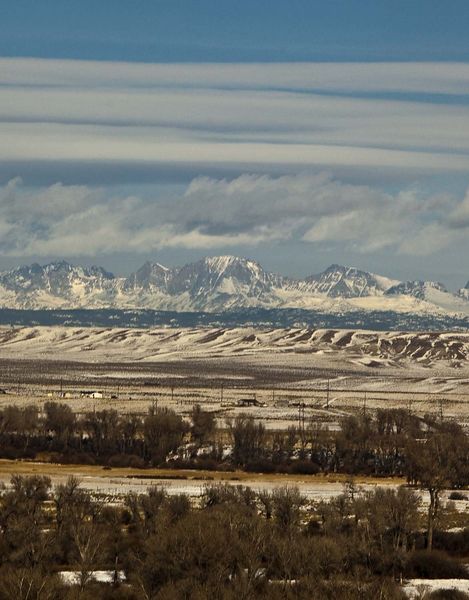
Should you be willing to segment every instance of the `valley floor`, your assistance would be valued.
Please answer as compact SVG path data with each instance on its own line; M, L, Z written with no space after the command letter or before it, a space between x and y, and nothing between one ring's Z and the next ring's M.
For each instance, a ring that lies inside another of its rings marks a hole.
M50 327L0 328L0 400L0 405L33 403L40 406L52 399L67 403L78 413L114 407L118 412L144 414L153 402L187 416L195 403L216 412L219 424L241 412L246 412L263 421L268 429L283 429L302 420L334 429L344 414L380 408L402 408L421 415L431 412L443 418L454 418L463 424L469 424L469 334L384 333L352 330L168 329L116 329Z

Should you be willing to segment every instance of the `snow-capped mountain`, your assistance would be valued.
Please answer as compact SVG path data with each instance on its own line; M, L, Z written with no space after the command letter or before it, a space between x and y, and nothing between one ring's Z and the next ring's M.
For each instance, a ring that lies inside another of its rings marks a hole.
M149 309L160 310L220 312L225 310L245 308L296 308L340 314L355 311L386 311L415 314L452 314L469 315L469 288L465 288L466 293L452 294L442 284L422 281L401 282L351 267L333 265L321 273L302 279L292 279L266 271L255 261L233 256L218 256L205 258L181 267L168 268L158 263L148 262L126 278L116 276L99 267L74 266L62 261L42 266L35 264L0 273L0 307L22 309L60 308L65 309L80 308Z
M385 292L386 296L403 296L407 297L411 296L432 306L436 306L449 313L456 313L468 314L469 298L465 298L459 294L452 294L441 282L425 281L406 281L393 286Z
M102 268L94 266L89 268L80 266L74 266L64 261L59 261L43 266L36 263L0 274L0 301L3 306L7 305L19 308L45 308L63 306L67 303L74 305L82 303L89 305L112 303L115 278L113 274L106 271ZM5 295L10 301L5 303Z
M399 282L371 273L360 270L354 267L346 267L341 265L333 264L323 272L306 278L305 281L307 285L305 287L308 291L325 295L331 298L354 298L368 296L378 296L383 294L388 288L399 283Z
M434 292L449 293L445 286L439 282L425 281L409 281L397 283L385 291L386 295L409 295L421 300L428 300Z
M155 291L166 290L174 274L174 271L158 263L152 263L148 261L135 272L130 275L125 281L123 287L124 290L129 293L142 290L151 291Z
M282 278L271 273L266 272L257 262L233 256L219 256L217 257L208 257L194 263L189 264L176 271L168 286L168 292L173 296L185 295L189 300L191 306L199 310L222 310L234 307L265 306L278 305L278 299L275 293L275 289L282 286Z

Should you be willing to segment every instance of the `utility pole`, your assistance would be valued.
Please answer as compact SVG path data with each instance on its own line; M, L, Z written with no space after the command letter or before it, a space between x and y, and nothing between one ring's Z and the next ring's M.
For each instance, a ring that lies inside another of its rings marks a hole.
M174 386L171 386L171 403L173 403L174 397Z

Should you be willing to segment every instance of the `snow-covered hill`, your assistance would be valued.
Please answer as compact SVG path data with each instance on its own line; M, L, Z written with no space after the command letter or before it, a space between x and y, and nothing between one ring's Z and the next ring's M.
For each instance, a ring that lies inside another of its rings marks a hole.
M355 311L392 311L397 313L469 315L469 287L454 295L441 284L417 281L401 282L351 267L332 265L322 273L302 279L292 279L266 271L255 261L233 256L218 256L205 258L178 268L168 268L158 263L147 262L139 269L126 278L116 276L99 267L74 266L64 261L54 262L44 266L35 264L0 273L0 308L33 309L53 308L57 309L88 308L152 309L156 310L217 312L245 308L298 308L339 314Z
M446 363L453 367L465 367L469 360L469 333L423 333L383 332L356 330L296 328L282 329L242 328L160 328L144 329L52 327L36 327L12 328L0 327L0 357L38 359L60 358L64 360L125 362L132 361L168 361L189 358L205 359L218 358L267 357L271 360L279 356L285 357L295 355L302 361L307 357L308 362L334 361L368 367L396 367L412 363L426 367Z

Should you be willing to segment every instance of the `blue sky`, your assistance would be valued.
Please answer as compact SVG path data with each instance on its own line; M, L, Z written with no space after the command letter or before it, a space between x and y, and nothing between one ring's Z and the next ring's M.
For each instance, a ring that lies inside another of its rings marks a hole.
M123 274L150 258L174 265L208 254L237 253L260 260L268 268L296 276L320 271L332 262L347 263L402 279L418 277L443 280L455 288L469 279L469 164L469 6L466 0L433 1L368 0L210 1L57 1L37 2L17 0L0 4L0 269L34 260L42 262L58 257L88 264L96 262Z
M99 0L48 0L44 2L17 0L3 0L0 23L0 52L4 55L144 61L149 62L236 61L407 60L469 60L469 50L467 42L468 8L466 0L320 0Z

